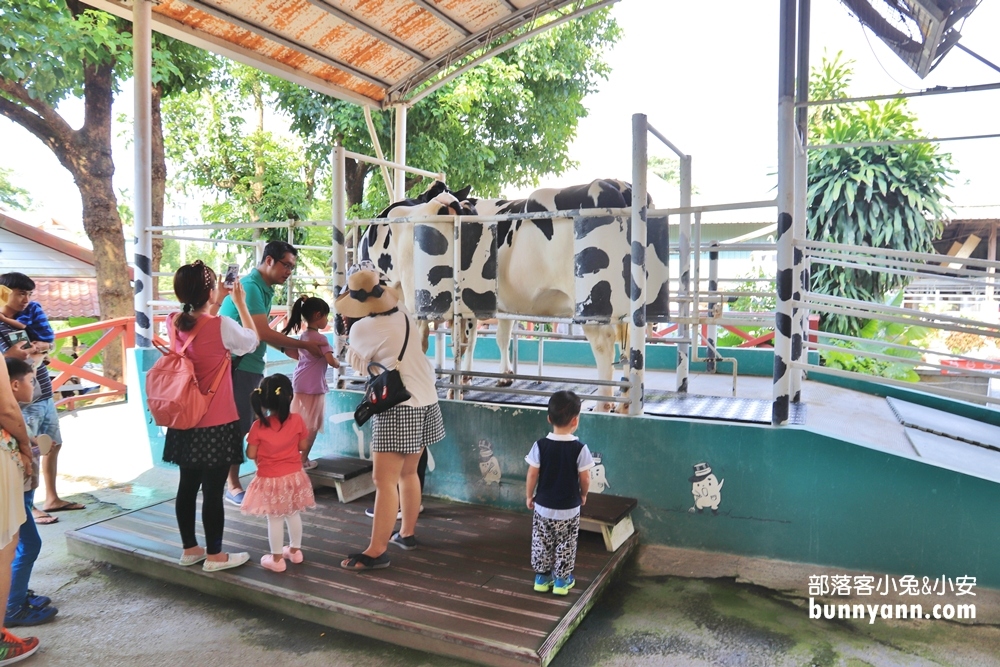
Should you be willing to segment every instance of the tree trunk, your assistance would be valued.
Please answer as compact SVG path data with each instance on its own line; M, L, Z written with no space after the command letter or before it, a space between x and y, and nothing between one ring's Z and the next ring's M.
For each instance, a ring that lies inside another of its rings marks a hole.
M165 186L167 173L165 158L163 130L161 112L161 104L163 93L162 84L155 84L152 89L152 205L152 226L163 226L164 213ZM160 271L164 241L162 236L152 236L152 246L151 269L154 274ZM153 298L159 300L159 278L153 277Z
M93 246L101 319L108 319L131 316L134 312L133 291L129 280L122 226L112 182L114 170L111 140L113 62L97 66L88 66L85 71L85 119L83 127L75 133L70 145L60 159L73 174L81 195L83 226ZM124 362L120 345L112 344L103 352L104 372L107 377L121 381L124 377Z
M372 169L367 163L361 163L356 160L348 158L345 163L346 198L348 207L362 203L364 196L366 174Z

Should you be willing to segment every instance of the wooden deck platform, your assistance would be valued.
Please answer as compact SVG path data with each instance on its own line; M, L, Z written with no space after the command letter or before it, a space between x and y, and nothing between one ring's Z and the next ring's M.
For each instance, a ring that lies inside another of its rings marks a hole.
M531 515L477 506L427 500L418 527L419 549L406 552L390 546L391 568L355 574L338 568L340 559L367 546L372 521L363 514L372 497L341 505L333 489L317 491L318 509L304 514L304 562L278 575L259 566L259 557L268 550L264 520L242 516L236 508L227 504L225 550L251 552L251 563L236 569L207 575L199 566L184 568L176 564L181 550L172 500L104 520L66 534L70 552L218 596L240 600L326 626L433 653L489 665L547 665L639 542L636 534L614 553L606 552L601 536L581 531L576 570L577 584L567 597L535 593L529 559Z

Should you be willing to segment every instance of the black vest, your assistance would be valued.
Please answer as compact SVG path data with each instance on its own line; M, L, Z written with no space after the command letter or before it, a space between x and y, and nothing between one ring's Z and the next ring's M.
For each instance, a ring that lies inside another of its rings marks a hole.
M578 457L585 445L577 439L566 441L543 438L537 441L540 465L539 477L534 501L543 507L556 510L569 509L581 506L581 496L579 484Z

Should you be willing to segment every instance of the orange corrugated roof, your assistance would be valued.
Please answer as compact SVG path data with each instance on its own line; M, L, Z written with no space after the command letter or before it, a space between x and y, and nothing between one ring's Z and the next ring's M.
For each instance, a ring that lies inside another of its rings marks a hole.
M356 103L378 107L415 100L427 86L510 45L527 32L537 31L618 1L612 0L162 0L153 5L153 29L327 94ZM132 0L84 0L90 5L128 19L132 17Z
M96 278L66 279L44 279L35 279L35 289L31 298L40 303L47 316L51 320L64 320L73 317L100 317L100 311Z

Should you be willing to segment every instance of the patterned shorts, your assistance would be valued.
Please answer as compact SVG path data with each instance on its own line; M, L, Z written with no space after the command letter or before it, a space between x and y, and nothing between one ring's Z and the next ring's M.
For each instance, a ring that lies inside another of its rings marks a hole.
M543 574L551 573L555 578L565 579L574 571L580 521L580 515L564 520L548 519L535 512L533 516L531 553L532 568L536 573Z
M431 405L418 407L405 405L398 405L372 417L372 451L411 454L419 453L422 448L442 440L445 436L443 420L439 405L435 403Z

